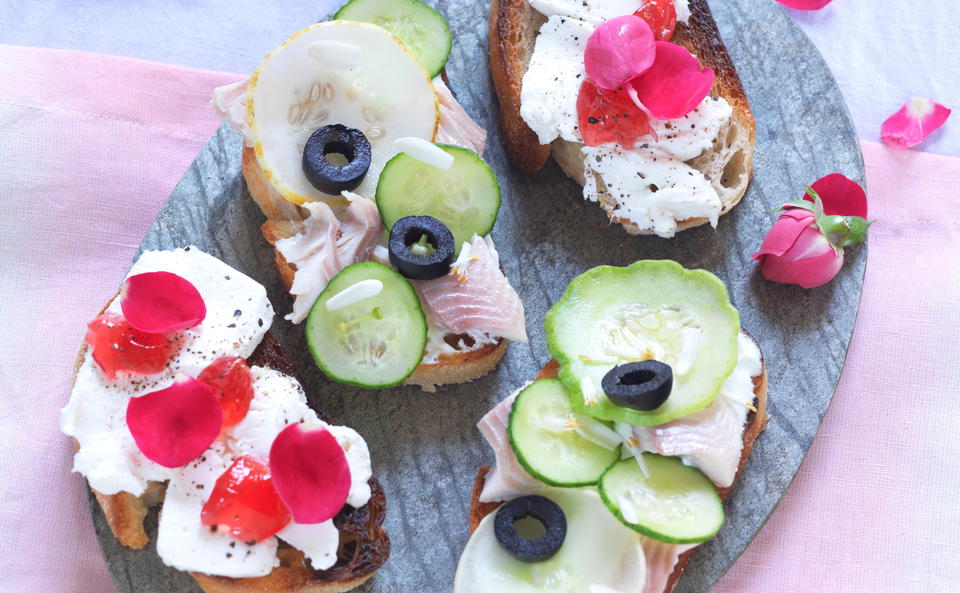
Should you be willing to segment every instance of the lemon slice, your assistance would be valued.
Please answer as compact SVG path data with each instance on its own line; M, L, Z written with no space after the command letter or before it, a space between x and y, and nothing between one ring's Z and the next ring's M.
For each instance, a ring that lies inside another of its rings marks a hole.
M398 38L384 29L370 24L339 20L316 24L301 30L264 58L248 82L247 122L254 142L254 150L264 176L285 199L297 204L309 201L340 199L315 189L303 174L301 161L304 145L313 130L336 123L361 130L371 143L372 155L369 171L355 193L368 196L374 195L380 172L387 161L398 152L395 140L405 137L417 137L434 141L439 118L438 97L429 75Z

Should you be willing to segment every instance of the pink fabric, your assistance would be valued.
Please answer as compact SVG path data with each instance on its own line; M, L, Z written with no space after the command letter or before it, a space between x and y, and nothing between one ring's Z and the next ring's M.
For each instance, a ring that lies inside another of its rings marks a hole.
M956 214L960 196L960 159L890 148L864 141L871 226L868 235L868 265L857 324L836 396L794 483L764 529L712 593L831 592L860 592L943 593L960 591L960 458L957 445L960 426L960 218Z
M73 361L86 322L112 296L140 241L169 192L219 122L206 103L211 88L240 77L83 53L0 46L0 196L5 209L0 228L0 391L4 405L0 425L0 591L106 593L114 591L92 532L82 478L70 473L71 445L58 431L58 411L68 396ZM795 484L760 535L713 593L901 592L938 593L960 590L960 456L957 447L960 353L960 219L954 214L960 191L960 160L864 143L871 211L870 256L859 321L837 396Z
M4 208L0 238L0 448L0 591L30 593L108 593L114 589L94 537L82 477L71 473L72 445L58 430L58 411L68 398L73 363L84 333L84 325L113 295L141 240L170 191L220 122L207 103L212 87L239 79L236 75L207 72L79 52L0 47L0 201Z

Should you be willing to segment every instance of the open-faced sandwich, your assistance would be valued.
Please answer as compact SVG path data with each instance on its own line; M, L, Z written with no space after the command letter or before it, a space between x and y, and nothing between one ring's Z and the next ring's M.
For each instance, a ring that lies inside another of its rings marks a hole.
M522 303L502 272L490 234L500 207L500 187L494 174L482 158L487 133L468 117L445 83L441 73L452 43L445 18L420 0L353 0L338 11L334 19L304 28L267 56L248 80L216 90L213 104L244 137L242 169L249 191L267 218L261 233L275 248L278 274L295 299L287 319L297 324L306 320L306 337L319 367L334 379L364 387L386 387L406 382L432 389L434 385L469 381L492 370L504 354L508 340L526 341ZM363 313L326 308L334 289L341 292L362 283L343 299L364 298ZM388 267L366 265L371 259Z
M495 452L496 468L480 467L474 487L470 512L471 537L458 565L454 593L569 591L596 593L670 593L697 545L715 536L725 519L722 503L765 423L766 374L759 346L742 328L722 282L707 271L685 269L671 261L640 261L626 268L598 267L576 277L546 317L548 347L555 360L544 367L539 377L491 410L477 426Z
M499 98L504 141L513 165L530 175L540 170L551 154L566 174L583 186L583 198L599 202L612 221L620 224L630 233L671 237L678 231L716 221L740 201L752 176L755 122L742 87L705 0L492 0L490 12L489 55L492 75Z
M141 550L149 541L143 522L151 506L161 505L155 547L164 564L190 573L207 593L344 592L368 580L387 559L391 542L381 526L385 513L384 493L372 475L368 448L363 438L351 428L330 424L309 407L290 360L269 332L274 312L262 285L195 247L167 251L145 251L133 265L120 292L88 326L86 342L79 355L70 400L61 413L61 428L78 446L73 469L86 477L116 538L127 547Z

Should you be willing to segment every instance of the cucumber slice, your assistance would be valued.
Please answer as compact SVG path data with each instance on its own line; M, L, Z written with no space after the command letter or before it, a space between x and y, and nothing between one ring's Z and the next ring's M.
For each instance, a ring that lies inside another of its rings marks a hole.
M739 315L729 301L725 285L714 275L702 270L687 270L675 262L643 260L624 268L602 266L589 270L572 281L561 299L550 308L545 320L548 350L560 365L559 377L567 388L575 411L598 418L644 426L659 425L702 409L711 403L736 364L738 352ZM615 406L600 389L603 376L616 365L653 357L674 367L674 385L668 400L654 411L641 411Z
M567 523L567 534L559 551L552 557L542 562L528 563L516 559L499 544L494 531L495 513L491 513L482 520L470 538L458 563L453 589L454 593L588 593L592 591L615 591L619 593L642 593L646 579L646 566L640 536L618 522L607 509L593 489L549 489L538 493L556 502L563 509Z
M492 230L500 207L500 187L494 172L481 157L472 151L460 147L437 144L446 152L454 157L453 165L447 170L438 169L404 153L397 154L386 165L381 173L376 190L376 200L382 220L389 231L397 220L407 216L430 216L443 222L454 235L457 255L463 243L470 240L474 234L485 236Z
M452 38L447 21L440 13L420 0L352 0L338 10L333 18L372 23L389 31L401 39L432 77L437 76L443 68L451 50Z
M549 485L563 487L594 485L607 468L620 458L619 435L607 425L590 417L575 415L565 388L558 379L543 379L530 384L518 394L513 404L509 418L508 433L511 445L520 463L531 476ZM604 431L613 437L605 446L593 441L604 442Z
M363 262L348 266L332 279L312 307L305 325L307 345L317 365L326 375L339 382L369 388L393 387L400 384L415 370L422 360L427 337L427 323L416 294L408 281L389 267L375 262ZM351 300L345 297L344 290L364 280L375 280L383 284L380 292L331 311L326 303L335 296L340 305Z
M599 481L598 488L601 497L608 508L625 525L652 538L669 543L699 543L710 539L718 532L724 521L724 510L717 490L707 477L697 469L683 464L679 458L644 453L643 457L650 476L645 477L637 461L631 458L619 462L609 468Z

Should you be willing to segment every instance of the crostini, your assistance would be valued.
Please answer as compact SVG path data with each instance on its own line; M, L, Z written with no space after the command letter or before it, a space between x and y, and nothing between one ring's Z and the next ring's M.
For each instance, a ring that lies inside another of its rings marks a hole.
M294 323L306 322L305 331L318 366L332 378L363 387L386 387L408 382L432 391L436 385L469 381L492 370L505 353L508 340L526 341L523 305L500 269L498 254L490 236L500 205L500 184L482 157L487 133L468 116L446 84L442 70L452 41L444 17L418 0L354 0L339 10L332 20L306 27L268 55L248 80L216 90L213 105L244 137L242 168L247 187L267 219L261 233L275 249L277 273L294 298L293 311L285 317ZM338 345L311 329L330 322L332 316L317 305L330 297L329 286L338 274L371 260L393 268L396 273L364 265L348 273L355 282L386 283L395 288L363 303L356 311L337 314ZM370 317L377 300L393 304L393 317ZM393 240L401 221L405 236ZM402 22L417 22L418 35ZM418 298L408 300L407 282ZM377 370L354 374L360 366Z
M390 540L381 525L385 515L385 495L372 474L369 451L363 438L350 428L334 425L310 408L291 361L270 332L274 311L261 284L193 246L172 251L145 251L133 265L120 292L88 326L85 344L79 352L70 399L61 412L61 430L75 441L74 470L85 476L115 537L128 548L141 549L150 541L143 523L151 507L160 506L155 548L164 564L190 573L207 593L292 591L307 592L348 591L369 579L390 555Z
M528 175L538 172L551 155L567 175L583 186L583 198L599 203L612 221L622 225L628 233L671 237L679 231L709 223L713 226L743 198L752 174L756 125L746 95L705 0L618 0L614 2L557 0L491 0L488 59L499 102L504 142L512 164Z
M672 261L642 261L625 268L599 267L578 276L546 316L546 333L552 360L533 382L518 390L486 414L477 426L495 453L496 466L478 468L468 517L472 535L458 566L454 593L476 593L495 589L504 592L544 590L553 581L597 593L670 593L698 544L714 537L724 520L723 502L766 422L767 375L758 343L742 329L722 283L709 272L685 269Z

